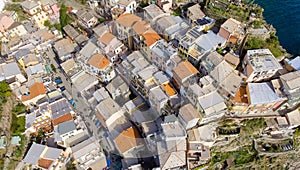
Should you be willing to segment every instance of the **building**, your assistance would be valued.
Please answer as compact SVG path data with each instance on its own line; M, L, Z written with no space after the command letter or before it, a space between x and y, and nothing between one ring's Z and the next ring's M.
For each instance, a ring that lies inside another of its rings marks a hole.
M164 16L165 15L166 15L158 6L154 4L151 4L143 8L144 10L144 17L145 21L151 24L152 25L155 21L157 19L160 17Z
M53 47L54 47L54 52L55 50L57 57L60 59L58 60L64 61L68 59L72 58L72 55L75 51L75 46L70 40L66 39L62 39L56 42L55 43Z
M206 115L208 116L216 114L220 114L221 112L226 110L227 108L227 107L224 100L221 96L217 91L213 91L213 92L206 94L198 98L198 102L201 108L200 111Z
M95 109L96 111L96 115L100 122L102 126L106 127L106 128L114 124L114 121L121 117L125 117L123 115L124 111L121 108L113 99L109 97L103 100L97 105Z
M59 21L60 14L59 10L60 12L60 7L57 2L56 0L40 0L41 6L43 10L47 13L50 19L50 22L54 23Z
M222 37L226 39L228 43L237 44L241 43L241 42L245 35L245 32L242 23L232 18L230 18L226 20L221 26L218 34Z
M53 126L56 126L61 123L73 120L73 116L75 115L75 112L74 112L72 107L68 100L66 98L62 98L49 104L49 109L51 110L50 114L51 113L52 122Z
M267 80L272 78L278 71L282 69L282 67L280 64L270 51L269 49L259 49L255 50L248 50L244 60L244 70L245 74L247 77L247 82L257 82Z
M102 151L100 146L99 144L94 137L92 137L72 147L71 148L72 153L73 157L76 162L77 168L81 170L90 169L97 169L101 170L106 168L107 167L106 158Z
M265 113L269 111L276 110L285 100L285 99L280 97L274 90L272 86L269 82L263 82L261 83L248 83L246 89L248 97L248 105L249 105L247 110L256 113L260 113L264 112Z
M24 11L30 15L32 16L36 14L41 11L41 7L39 3L38 5L38 2L30 0L27 0L25 1L20 4Z
M178 118L180 122L186 130L191 128L197 125L198 122L201 121L201 117L202 118L199 112L189 103L181 107L179 110Z
M174 39L179 39L179 34L188 30L189 26L181 17L177 16L170 15L166 15L159 18L151 25L156 32L163 38L168 41L170 41Z
M116 75L113 65L104 55L100 54L95 54L89 59L87 63L88 71L92 74L98 76L99 80L102 82L103 82L107 83L113 79Z
M201 7L198 3L192 6L187 9L187 17L189 21L190 24L193 25L195 21L203 19L205 16L206 15L202 12Z
M109 93L112 97L113 99L120 98L125 99L129 99L130 91L129 92L129 87L123 79L119 76L116 77L105 87Z
M151 106L161 115L163 115L164 114L163 109L165 105L167 105L169 97L167 96L162 88L163 87L157 86L155 87L151 89L150 88L149 97L149 101Z
M223 56L218 53L215 51L212 52L205 56L200 59L202 60L199 65L199 70L201 74L202 75L204 76L210 74L213 69L223 61Z
M204 33L200 31L200 27L194 27L194 28L190 30L180 39L179 44L178 50L183 56L187 57L188 61L189 61L196 67L198 67L200 62L204 56L215 50L219 47L223 47L225 45L226 41L224 38L216 34L212 31L208 31L207 33Z
M119 60L119 56L120 58L127 50L127 48L120 40L116 39L118 38L109 32L107 31L101 35L98 39L98 41L97 43L100 48L104 54L106 54L111 62L113 63Z
M300 95L300 71L294 71L280 76L280 79L283 86L282 88L283 92L287 95L288 99L289 99L288 102L292 107L297 105L299 103Z
M177 56L177 52L175 48L164 40L157 40L150 48L150 54L151 54L149 58L152 63L156 65L159 69L168 72L173 71L168 68L168 64L171 58L175 58L173 57Z
M23 36L27 34L28 33L26 29L22 23L18 22L14 22L11 26L10 24L10 27L7 28L10 38L12 38L16 36L22 37Z
M142 156L142 151L146 150L145 149L145 145L144 140L141 136L136 128L137 127L132 126L122 131L114 140L114 141L119 152L125 159L134 158L136 159Z
M31 168L45 169L49 169L58 170L65 166L67 162L68 158L65 152L61 149L54 148L39 144L35 143L33 143L28 151L25 156L23 160L23 161L26 165L30 165L33 167Z
M92 28L97 24L98 20L92 13L92 12L89 11L85 9L81 9L76 12L76 16L77 16L79 20L78 21L84 26L88 28Z
M162 137L162 141L157 142L157 153L159 158L160 168L163 170L178 168L183 167L186 165L186 151L187 147L186 140L187 135L184 129L181 125L176 119L175 121L167 122L162 124L162 128L163 132Z
M300 113L298 109L295 110L290 112L286 114L286 117L288 121L289 125L289 129L293 129L294 128L299 127L300 123Z
M234 69L231 65L224 60L218 64L211 72L209 75L215 80L214 84L217 88L218 87L219 92L226 98L231 98L235 96L242 83L243 83L246 78L245 76L239 73L239 71L235 70Z
M288 60L290 59L285 59L285 64L287 65L286 68L291 71L292 70L300 70L300 56L295 57L297 58L292 59Z
M187 82L189 84L191 84L193 82L197 82L198 80L198 76L199 72L198 71L190 62L186 61L187 62L182 62L177 65L177 66L173 68L173 78L174 84L177 89L180 89L183 84Z
M120 40L127 45L128 45L128 47L131 51L133 48L133 32L132 34L133 25L137 22L142 20L141 18L135 15L131 14L121 14L123 15L119 16L115 23L116 23L116 30L119 41Z
M24 105L33 105L37 103L37 101L38 101L46 96L46 91L45 87L43 83L36 83L28 87L22 86L20 88L20 92L21 94L20 99Z
M54 126L54 142L58 145L65 148L71 147L89 138L87 132L82 129L76 127L76 125L73 120L71 120L69 121L64 122L57 124L59 125Z
M155 0L155 2L157 5L158 6L164 11L166 12L170 12L170 11L172 8L173 0Z

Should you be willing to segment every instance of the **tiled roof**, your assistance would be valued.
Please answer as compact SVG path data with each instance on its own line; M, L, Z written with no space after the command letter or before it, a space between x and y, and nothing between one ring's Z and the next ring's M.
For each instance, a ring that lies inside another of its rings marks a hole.
M30 100L40 95L46 94L46 90L43 83L36 83L30 87L29 88L30 94L27 96L22 96L21 99L23 102L26 101Z
M88 64L93 66L99 69L103 69L110 65L110 62L104 55L100 54L96 54L90 58L88 62Z
M168 83L164 83L166 84L162 84L162 87L166 93L167 94L170 96L172 96L176 94L176 92L172 86Z
M114 35L109 32L107 32L103 34L98 40L102 43L106 45L107 45L116 37Z
M124 14L120 16L116 21L118 23L126 27L132 27L135 22L140 21L141 21L141 18L135 15L131 14Z
M118 147L121 152L123 153L129 150L134 147L138 146L142 144L142 140L140 135L137 129L133 126L125 130L116 138L114 140Z
M186 61L187 62L182 62L177 65L173 70L174 74L176 74L182 81L185 78L195 74L196 74L200 73L198 71L190 62Z
M71 115L71 113L66 113L68 114L65 114L53 120L53 125L55 126L59 124L60 123L61 123L72 120L73 119Z
M148 47L155 43L157 41L161 39L161 37L153 30L151 30L147 32L143 34L143 35L145 39L146 40L144 40Z
M45 158L40 158L38 161L38 166L42 167L43 168L48 169L53 162L53 160L43 159Z

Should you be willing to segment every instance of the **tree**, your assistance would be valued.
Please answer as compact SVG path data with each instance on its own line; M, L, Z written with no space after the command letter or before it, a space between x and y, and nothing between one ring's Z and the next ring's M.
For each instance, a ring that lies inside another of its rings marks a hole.
M50 66L52 71L56 73L56 69L54 65L52 63Z

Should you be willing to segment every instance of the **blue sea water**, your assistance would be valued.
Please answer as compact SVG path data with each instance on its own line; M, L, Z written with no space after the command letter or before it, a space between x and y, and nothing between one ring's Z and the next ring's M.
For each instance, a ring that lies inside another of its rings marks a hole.
M280 43L287 51L288 52L294 55L300 55L300 0L255 0L255 3L259 4L260 6L264 8L264 12L263 15L267 22L271 24L276 28Z

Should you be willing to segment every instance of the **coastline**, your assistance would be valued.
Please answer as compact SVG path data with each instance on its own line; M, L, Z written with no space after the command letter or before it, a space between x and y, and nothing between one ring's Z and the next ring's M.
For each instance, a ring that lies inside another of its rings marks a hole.
M263 19L269 24L273 26L276 30L276 35L279 39L280 43L286 51L294 57L298 55L300 55L300 48L299 50L300 42L300 33L299 29L295 29L300 26L300 22L299 20L300 16L299 13L299 9L300 1L298 0L294 1L288 0L284 2L278 0L274 0L271 2L266 1L262 0L254 0L253 3L259 6L264 9L263 14ZM292 42L291 39L291 35L292 35Z

